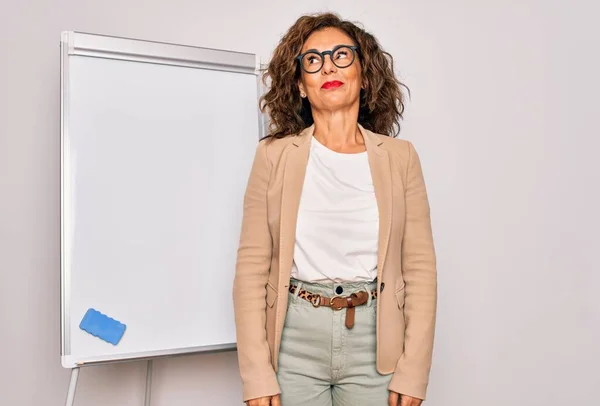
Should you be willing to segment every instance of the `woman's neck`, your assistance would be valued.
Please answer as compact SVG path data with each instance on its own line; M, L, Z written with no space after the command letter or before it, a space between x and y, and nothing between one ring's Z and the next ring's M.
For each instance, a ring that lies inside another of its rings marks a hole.
M361 133L358 128L357 118L355 114L332 113L322 114L316 114L313 111L313 117L315 125L314 133L314 137L321 143L334 151L350 153L355 152L365 151L364 140Z

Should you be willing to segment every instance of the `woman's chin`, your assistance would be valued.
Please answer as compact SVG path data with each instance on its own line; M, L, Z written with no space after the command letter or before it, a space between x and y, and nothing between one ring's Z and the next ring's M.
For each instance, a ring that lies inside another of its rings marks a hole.
M323 102L320 107L324 110L331 111L342 110L351 108L359 102L358 98L354 101L340 98L341 99L330 99Z

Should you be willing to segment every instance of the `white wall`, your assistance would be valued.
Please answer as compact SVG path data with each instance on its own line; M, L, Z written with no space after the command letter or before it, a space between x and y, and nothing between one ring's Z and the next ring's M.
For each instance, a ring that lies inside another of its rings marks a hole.
M59 363L59 32L72 30L252 52L267 58L282 33L301 13L326 9L338 10L344 17L361 20L395 57L398 70L412 92L401 137L411 139L421 154L431 200L440 279L439 320L428 404L439 406L498 406L502 405L597 404L600 354L600 271L596 258L600 222L599 159L600 31L596 22L600 7L595 1L504 0L418 1L225 1L211 2L176 0L31 1L4 0L0 7L0 361L0 405L63 405L69 374ZM238 405L241 393L234 352L159 360L155 366L153 405ZM145 371L143 362L82 369L76 405L140 405L143 399Z

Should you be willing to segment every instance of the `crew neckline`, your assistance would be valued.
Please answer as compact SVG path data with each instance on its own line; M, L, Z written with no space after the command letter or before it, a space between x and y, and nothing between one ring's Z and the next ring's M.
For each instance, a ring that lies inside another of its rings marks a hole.
M363 156L367 154L367 150L363 151L354 153L346 153L335 151L326 146L322 143L313 135L312 137L313 143L316 147L325 152L333 156L342 157L346 158L349 157L359 157Z

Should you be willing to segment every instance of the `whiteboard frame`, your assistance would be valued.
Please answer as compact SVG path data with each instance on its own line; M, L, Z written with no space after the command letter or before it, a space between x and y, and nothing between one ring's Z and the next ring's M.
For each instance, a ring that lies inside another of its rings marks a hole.
M159 357L204 352L235 350L237 346L233 343L121 354L111 354L86 358L79 357L75 360L71 355L70 323L71 319L71 267L66 262L70 256L66 254L70 248L66 246L65 230L70 228L66 225L71 209L65 196L71 196L71 190L68 182L71 172L68 146L70 139L68 124L69 120L70 93L69 60L70 56L85 56L135 62L167 65L232 72L257 76L258 98L264 94L265 89L260 79L260 59L254 54L126 38L70 31L63 31L61 35L61 78L60 91L61 107L60 196L60 233L61 249L60 253L61 283L61 362L64 368L71 368L102 363L149 359ZM257 109L259 128L258 139L264 138L266 129L266 118L260 110L257 99Z

